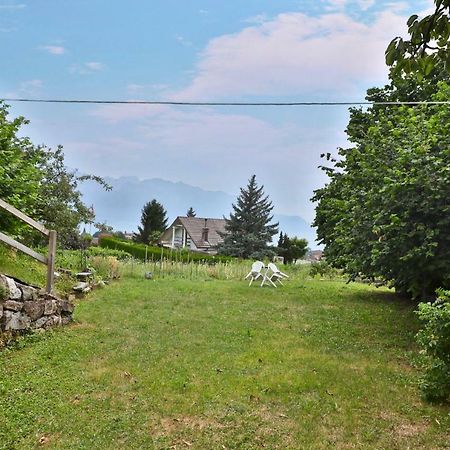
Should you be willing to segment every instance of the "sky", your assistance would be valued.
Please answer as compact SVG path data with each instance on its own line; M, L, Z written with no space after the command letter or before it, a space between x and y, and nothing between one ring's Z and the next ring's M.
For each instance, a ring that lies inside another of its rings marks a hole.
M392 38L406 34L406 19L413 13L423 14L432 8L432 0L244 0L151 0L114 1L108 0L0 0L0 98L20 98L126 100L224 101L363 101L366 89L387 83L388 71L384 62L384 51ZM135 176L141 179L159 178L183 182L206 189L236 194L253 173L264 187L279 214L299 215L310 222L314 216L314 206L310 201L313 191L326 183L326 177L318 167L321 163L320 154L346 145L345 127L348 122L348 108L340 106L324 107L192 107L180 106L25 104L10 102L10 115L24 115L30 122L22 132L38 144L54 147L59 144L64 146L67 165L81 172L113 177Z

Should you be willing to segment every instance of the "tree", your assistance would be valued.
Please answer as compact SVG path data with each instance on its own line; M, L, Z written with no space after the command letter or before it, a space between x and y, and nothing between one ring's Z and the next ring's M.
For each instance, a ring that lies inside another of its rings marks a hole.
M47 228L54 229L58 232L58 244L66 247L76 246L79 242L80 233L78 228L81 223L91 222L94 216L91 210L84 205L81 194L78 188L79 183L89 180L97 182L104 186L107 190L111 189L102 178L91 175L78 176L75 171L69 170L64 164L64 157L63 148L59 145L56 150L41 146L34 146L28 137L18 137L19 129L29 121L21 117L8 121L8 107L0 102L0 197L25 213L44 224ZM11 215L0 211L0 229L10 234L35 244L43 243L41 235L34 232Z
M232 205L233 211L226 220L224 240L219 249L220 253L227 255L245 258L255 258L260 259L265 257L274 255L274 251L268 248L268 243L271 242L272 236L278 232L278 223L274 224L270 224L273 218L271 212L273 208L272 204L269 200L268 196L264 196L263 190L264 186L258 187L256 180L256 176L252 175L246 188L241 188L239 196L236 203Z
M340 160L333 159L330 154L324 155L330 164L322 166L331 181L323 188L316 191L313 200L317 202L315 222L320 242L326 245L325 252L327 261L349 273L353 277L381 278L391 283L397 291L412 296L432 296L438 287L450 288L450 233L450 212L448 200L450 193L450 172L448 168L450 157L450 108L441 105L420 106L375 107L366 110L351 108L347 134L354 147L339 150ZM436 79L419 81L416 77L410 76L403 79L395 79L386 88L369 90L367 98L371 101L375 99L413 99L417 101L430 98L437 101L448 100L450 96L449 77L439 83Z
M450 0L434 0L435 5L435 9L433 13L421 19L415 14L410 17L407 22L410 39L405 41L401 37L397 37L391 41L386 51L386 63L390 66L394 66L394 72L397 74L403 72L407 74L411 72L417 72L419 77L428 76L439 62L443 64L446 71L450 75Z
M26 137L20 138L18 135L20 128L28 123L22 116L12 120L8 120L8 107L0 101L0 198L34 218L36 214L36 203L38 198L41 174L37 166L39 155L30 140ZM0 208L0 230L16 237L26 230L25 226L13 216Z
M67 248L78 248L80 232L78 228L81 223L92 223L94 219L93 209L84 204L82 200L82 195L78 187L80 183L88 181L95 181L108 191L112 188L100 177L93 175L78 175L76 171L68 169L65 165L63 147L59 145L56 150L43 147L39 148L41 158L38 167L42 175L37 203L37 216L48 228L57 230L59 244Z
M146 244L153 243L167 227L167 222L166 211L163 206L155 198L153 200L145 204L142 210L141 223L143 225L138 227L138 233L134 233L133 239L134 241Z
M186 212L187 217L196 217L196 213L194 209L191 207L190 207L187 212L187 214Z
M280 234L280 238L278 242L278 255L283 256L285 264L291 264L296 260L306 255L308 248L308 243L306 239L299 238L295 236L289 238L285 233L283 237L281 232Z

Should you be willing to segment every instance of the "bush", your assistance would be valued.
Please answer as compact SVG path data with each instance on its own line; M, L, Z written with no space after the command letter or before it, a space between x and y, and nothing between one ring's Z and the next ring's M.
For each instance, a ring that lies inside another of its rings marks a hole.
M107 248L91 246L87 251L88 256L91 257L97 256L110 257L114 257L118 259L119 260L125 260L132 257L132 255L128 252L123 250Z
M312 278L318 275L320 277L333 278L341 274L341 271L333 267L325 260L320 260L322 261L312 262L310 268L309 274Z
M140 260L155 261L163 259L184 262L201 262L209 264L214 264L218 262L224 262L232 260L233 258L221 255L217 256L194 252L187 251L186 249L179 250L175 250L164 248L151 246L147 246L143 244L122 241L112 237L104 237L100 239L99 246L103 248L118 250L125 252Z
M450 291L438 290L438 299L433 303L420 303L417 313L420 319L424 323L424 327L417 335L417 339L422 348L421 353L425 355L425 373L421 380L420 387L427 399L433 401L445 400L449 398L450 394Z

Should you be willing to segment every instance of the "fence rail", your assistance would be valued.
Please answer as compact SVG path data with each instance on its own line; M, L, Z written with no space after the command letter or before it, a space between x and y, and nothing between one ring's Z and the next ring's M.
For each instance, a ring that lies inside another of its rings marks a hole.
M48 255L44 256L7 235L1 232L0 233L0 241L1 241L14 248L21 251L47 266L47 271L46 292L51 293L53 289L54 281L55 253L56 255L56 239L57 233L53 230L48 230L40 223L31 218L0 198L0 207L37 230L47 237L49 241L48 246Z

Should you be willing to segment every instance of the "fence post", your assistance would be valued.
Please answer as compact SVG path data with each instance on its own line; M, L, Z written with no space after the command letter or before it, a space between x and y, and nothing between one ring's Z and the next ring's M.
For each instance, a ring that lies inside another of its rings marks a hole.
M46 292L50 294L53 290L54 278L55 263L56 245L56 238L57 234L55 230L50 230L49 233L48 254L47 263L47 277Z

